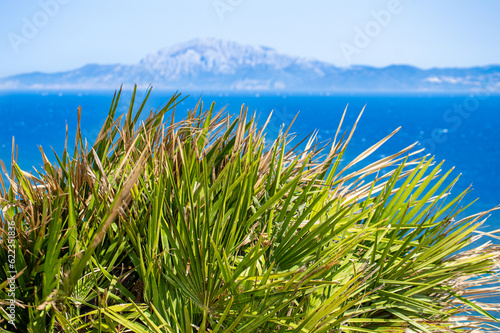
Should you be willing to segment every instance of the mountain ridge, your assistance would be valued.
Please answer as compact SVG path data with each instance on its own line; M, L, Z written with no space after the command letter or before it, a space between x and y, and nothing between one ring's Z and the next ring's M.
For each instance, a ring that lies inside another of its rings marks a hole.
M161 49L144 57L137 64L88 64L76 69L54 73L33 72L16 75L0 79L0 89L83 89L114 89L122 84L126 86L136 84L143 86L152 85L161 89L219 91L281 91L304 92L469 92L475 89L485 89L494 93L500 92L500 65L477 66L466 68L455 67L422 69L409 65L390 65L382 68L360 65L345 67L338 67L333 64L310 58L290 56L280 53L271 47L243 45L236 42L211 38L199 38Z

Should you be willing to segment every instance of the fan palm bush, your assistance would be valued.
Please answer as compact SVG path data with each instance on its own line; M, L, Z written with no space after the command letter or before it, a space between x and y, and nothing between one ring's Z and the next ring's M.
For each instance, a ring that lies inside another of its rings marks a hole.
M270 119L259 128L255 115L248 115L244 107L237 117L199 103L182 121L174 121L175 107L181 99L176 93L165 106L139 123L150 90L142 103L135 105L135 88L127 114L115 116L121 91L115 94L108 116L94 144L89 146L77 127L75 145L67 141L65 150L52 161L40 147L43 169L29 173L20 169L13 158L10 172L1 163L9 183L1 182L1 268L2 332L394 332L428 332L495 331L493 314L500 306L476 301L499 294L494 284L498 278L499 247L490 243L464 252L464 248L480 236L477 230L486 212L458 220L465 192L452 197L449 192L456 180L429 156L423 156L411 146L370 164L356 167L394 134L396 130L351 161L341 161L356 126L349 132L341 133L342 119L332 143L319 143L314 135L298 143L285 128L272 143L265 143L265 128Z

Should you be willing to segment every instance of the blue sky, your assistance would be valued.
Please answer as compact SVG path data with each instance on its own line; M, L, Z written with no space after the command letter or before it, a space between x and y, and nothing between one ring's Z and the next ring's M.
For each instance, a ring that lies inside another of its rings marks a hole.
M197 37L214 37L232 40L246 44L270 46L286 54L316 58L342 66L357 64L384 66L392 64L409 64L421 67L470 66L500 63L500 0L473 1L457 0L398 0L305 1L223 0L185 0L181 1L159 0L86 0L41 0L37 1L2 1L0 8L0 77L31 71L53 72L76 68L88 63L136 63L145 55L165 47Z

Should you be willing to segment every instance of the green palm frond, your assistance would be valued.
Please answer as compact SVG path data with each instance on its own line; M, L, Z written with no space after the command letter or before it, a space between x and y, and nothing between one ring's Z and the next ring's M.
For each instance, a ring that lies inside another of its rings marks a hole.
M318 143L315 133L298 144L286 129L271 143L265 143L265 125L260 127L244 107L236 117L200 102L182 121L174 121L175 107L181 100L177 92L165 106L139 123L149 93L139 105L135 104L136 88L126 115L116 117L121 91L114 96L108 116L94 144L89 148L78 127L73 153L66 150L52 162L42 149L43 170L31 174L20 169L14 161L10 174L1 163L10 183L0 185L2 235L0 240L2 315L1 330L7 332L291 332L430 332L495 331L493 312L500 310L500 304L479 302L486 297L498 296L500 247L490 243L465 251L479 236L491 236L478 230L488 211L464 218L462 201L468 190L454 197L450 192L457 180L431 157L419 154L414 145L367 165L364 161L396 133L397 129L352 160L341 162L358 120L349 132L341 133L344 115L332 143ZM9 225L15 225L16 312L16 327L10 325L7 311L8 285Z

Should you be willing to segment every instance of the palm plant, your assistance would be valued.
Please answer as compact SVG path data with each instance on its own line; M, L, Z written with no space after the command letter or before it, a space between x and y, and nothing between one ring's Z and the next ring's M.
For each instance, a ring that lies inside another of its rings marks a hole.
M150 90L141 105L135 105L136 88L127 114L115 117L121 91L114 96L108 116L94 144L89 147L78 126L73 153L67 148L51 162L41 147L43 170L29 173L20 169L13 156L10 174L1 162L9 183L0 185L1 224L0 271L3 332L366 332L428 332L495 331L493 311L500 309L499 303L481 303L476 299L499 295L496 285L499 271L500 247L489 243L465 252L464 248L485 234L477 230L487 212L460 219L456 217L465 209L460 203L467 191L451 198L450 191L457 179L449 180L451 171L441 172L443 164L416 151L413 145L368 165L355 167L398 131L392 133L349 162L341 162L358 121L349 132L341 133L342 119L332 143L319 143L315 135L295 144L293 135L284 128L272 143L265 143L266 122L261 128L243 106L237 117L199 103L182 121L174 122L175 107L180 101L179 94L139 124ZM15 327L8 312L11 271L15 271ZM15 225L15 245L7 242ZM16 255L13 267L8 267L12 252Z

